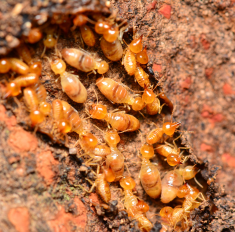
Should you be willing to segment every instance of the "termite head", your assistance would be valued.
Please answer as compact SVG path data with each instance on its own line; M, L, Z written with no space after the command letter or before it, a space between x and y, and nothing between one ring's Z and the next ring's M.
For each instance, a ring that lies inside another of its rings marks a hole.
M102 61L100 62L96 62L96 67L94 68L98 70L96 71L100 74L103 74L107 72L109 69L109 65L106 61Z
M41 123L45 119L45 115L39 110L35 110L31 112L30 115L30 119L33 127L36 125Z
M18 84L14 82L9 82L11 83L7 83L6 88L6 92L4 96L4 99L8 97L13 97L19 95L21 93L21 89L19 85Z
M106 131L105 137L105 141L111 146L116 146L120 141L120 137L116 130L111 130L107 132Z
M148 144L144 144L143 146L142 144L142 148L141 146L140 152L143 158L150 159L154 156L154 150L153 146Z
M134 189L136 184L134 180L129 176L124 176L120 181L120 183L121 187L125 190L130 190Z
M58 127L59 131L63 134L65 134L71 131L72 127L69 121L65 119L61 119L58 123Z
M179 122L174 123L168 122L167 122L163 124L163 131L166 135L171 136L175 133L176 129L182 124Z
M99 104L92 104L91 109L90 108L89 112L92 118L99 119L103 119L105 118L107 114L107 110L106 106Z
M95 148L98 144L98 140L97 139L93 134L85 132L86 133L82 133L80 136L80 140L83 145L83 147L90 149L91 149Z

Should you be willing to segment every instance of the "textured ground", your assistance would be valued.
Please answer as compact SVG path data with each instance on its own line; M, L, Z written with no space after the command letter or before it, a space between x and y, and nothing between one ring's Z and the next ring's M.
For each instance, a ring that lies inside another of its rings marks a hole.
M193 152L201 161L202 174L198 177L205 187L206 192L206 180L214 175L216 171L212 166L221 166L216 182L226 187L221 189L212 183L207 192L211 198L192 215L193 223L193 230L202 231L234 231L234 200L225 193L234 195L235 185L233 180L235 175L235 105L234 58L234 34L235 30L234 23L235 7L233 1L142 1L111 1L112 9L119 9L119 16L128 20L130 24L136 26L138 35L144 34L144 44L147 45L150 61L146 68L149 73L155 73L151 77L152 82L161 78L161 84L166 94L175 103L174 120L182 123L181 130L194 131L186 134ZM92 180L91 172L82 166L81 160L74 155L70 155L68 149L57 144L52 144L50 139L40 133L33 135L24 106L19 110L13 100L1 101L5 106L0 105L0 128L1 134L0 145L0 196L1 200L0 225L0 231L20 232L35 231L107 231L112 229L116 231L129 231L135 222L130 223L123 211L116 212L115 202L112 202L111 210L104 215L104 211L97 206L95 210L90 204L89 199L98 202L97 194L93 193L89 196L75 185L80 184L89 187L84 178L88 177ZM121 134L121 142L118 148L122 151L126 158L126 162L133 176L137 182L136 194L150 203L150 211L147 215L155 225L154 231L160 231L159 218L155 215L163 205L158 201L153 201L144 194L138 179L138 172L140 168L140 160L137 156L141 141L140 133ZM20 26L25 19L22 15L31 13L36 14L44 5L32 8L29 1L23 2L28 6L23 9L23 14L12 17L13 4L9 2L1 5L1 32L0 37L6 39L7 44L1 39L1 53L15 46L16 40L9 40L9 34L17 38L21 32ZM82 117L87 117L83 110L83 106L73 103L61 90L60 84L53 82L56 78L51 71L47 60L43 60L43 68L42 79L49 94L48 102L58 98L66 100L79 110ZM135 90L141 90L131 77L128 77L120 63L111 63L107 76L122 82ZM164 116L169 119L165 106L164 115L144 118L139 113L134 114L142 121L141 131L143 136L155 126L149 123L153 121L161 125ZM68 66L68 71L73 71L78 74L88 91L88 103L96 100L93 91L95 84L96 76L92 75L88 78L82 73ZM58 44L59 51L64 47L80 47L80 41L76 34L61 34ZM103 129L107 128L104 124L95 120L88 119L86 125L87 129L95 133L103 143L103 134L92 125L93 123ZM112 184L113 200L124 198L118 184ZM42 41L34 46L29 46L34 53L33 57L39 57L43 48ZM100 102L107 104L110 110L117 108L109 102L102 96L98 94ZM163 174L167 170L163 162L157 158L153 161L159 162L159 168ZM78 139L75 134L69 134L70 146ZM51 2L50 9L61 11L61 6ZM91 9L98 5L95 0L86 6ZM95 49L87 49L92 52L97 52L102 58L102 51ZM63 9L71 9L71 1ZM54 51L49 50L46 54L50 57ZM122 208L120 201L117 207Z

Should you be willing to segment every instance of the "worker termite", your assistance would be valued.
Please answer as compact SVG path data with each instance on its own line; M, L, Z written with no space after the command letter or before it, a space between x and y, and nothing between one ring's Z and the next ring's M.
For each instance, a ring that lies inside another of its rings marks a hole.
M120 184L121 186L124 190L125 197L124 200L124 205L126 209L129 216L132 217L138 221L139 227L142 230L140 231L145 231L149 232L152 228L153 227L152 223L148 220L144 214L146 211L146 206L145 204L144 209L139 205L144 203L137 204L139 203L139 202L137 198L133 193L132 191L136 185L134 180L130 177L126 177L126 176L120 180Z
M12 81L8 83L6 83L6 89L5 93L4 98L17 96L18 95L21 93L21 87L27 87L29 86L37 83L39 79L38 75L37 75L33 73L28 73L30 74L23 75L18 77Z
M100 41L101 50L102 50L104 54L109 60L113 61L117 61L121 59L123 54L123 49L120 41L117 39L113 42L112 43L108 42L102 37Z
M163 136L163 134L165 134L169 136L173 136L173 135L178 127L182 124L177 122L176 123L168 122L167 122L163 124L162 128L157 128L151 131L148 135L146 139L147 143L152 145L153 144L157 143Z
M137 64L137 66L135 70L135 79L142 88L148 88L150 86L150 82L148 74L147 74L139 64Z
M52 102L52 110L53 118L57 127L61 134L65 134L71 131L72 128L70 123L65 117L63 109L63 105L61 101L62 100L57 99Z
M87 25L82 25L81 27L80 25L80 30L82 38L86 45L92 47L94 46L96 41L95 40L95 36L91 28Z
M45 118L45 116L39 109L39 101L36 93L32 88L28 87L26 88L25 88L23 92L24 94L24 101L30 113L30 118L32 125L33 126L34 126L41 123Z
M129 93L125 87L117 82L109 78L99 78L96 80L96 84L100 91L104 94L106 98L108 98L111 102L120 104L121 103L131 105L133 110L137 111L143 109L145 105L143 101L142 101L140 97L135 98L131 95Z
M163 208L162 208L160 212L161 219L163 222L165 224L175 228L177 224L178 223L182 221L184 218L187 222L187 214L183 208L178 206L173 209L173 208L168 206Z
M103 74L107 72L109 68L109 66L107 62L105 61L99 61L94 59L89 53L84 51L80 49L70 48L64 48L61 53L66 62L73 67L74 67L84 72L90 72L95 70L96 69L99 74Z
M113 181L119 181L122 176L123 176L124 168L124 157L122 153L118 150L117 145L118 144L120 140L120 136L118 134L115 130L111 130L111 131L106 132L105 136L105 140L108 144L110 146L111 152L106 158L105 163L106 161L106 166L112 170L115 176L115 180Z
M129 131L129 132L137 130L140 128L140 123L138 119L131 115L119 112L115 113L107 113L107 109L104 105L98 104L93 104L89 112L92 118L97 119L105 120L108 123L115 129L119 131Z
M183 203L183 209L187 212L188 212L193 209L198 207L198 206L202 203L195 200L197 199L201 201L204 201L205 199L203 195L197 188L192 186L187 183L184 184L184 185L180 187L178 192L177 193L177 197L181 198L185 198L184 202Z
M172 114L173 110L173 104L167 97L163 91L162 93L161 93L158 95L165 103L169 108Z
M28 65L27 65L19 59L15 58L8 58L9 61L11 65L11 70L19 74L26 75L24 74L28 74L29 70L29 69Z
M10 70L11 66L11 65L10 61L6 58L2 58L1 60L0 58L0 73L6 73Z
M28 38L28 42L32 44L38 42L43 36L43 35L39 28L33 28L29 31Z
M98 166L96 179L94 183L92 183L89 179L85 179L88 180L92 185L92 186L89 191L85 190L82 186L79 185L79 187L80 187L86 191L86 192L91 193L96 186L96 191L97 193L101 198L104 202L108 203L111 199L111 193L109 185L106 179L105 173L99 173L99 171L100 167Z
M164 203L168 203L174 199L176 197L180 187L183 185L183 178L179 172L178 170L171 170L173 171L169 171L162 180L161 200Z
M131 53L131 51L128 47L125 53L123 61L124 67L127 72L130 76L134 75L136 72L136 65L137 67L135 55L132 51Z
M181 149L190 149L187 147L182 147L178 148L175 143L175 140L179 138L179 137L173 141L174 145L164 142L167 144L157 144L156 149L157 153L165 157L166 157L167 163L171 166L176 166L176 165L184 163L187 159L189 157L185 157L184 160L182 156L184 152L185 151L181 151Z
M139 175L141 182L142 185L146 193L151 197L155 199L159 197L161 194L161 181L160 174L158 169L155 165L150 162L150 160L154 155L154 150L152 146L147 144L144 144L141 148L140 150L142 162L141 169Z
M51 48L56 47L57 41L56 37L55 39L54 36L54 31L55 29L51 27L49 27L45 29L46 37L43 41L44 47L44 49L41 55L41 57L43 57L45 53L47 48Z
M77 77L76 75L66 72L66 66L65 62L61 59L57 58L51 61L48 57L51 67L52 71L56 74L59 74L61 79L61 83L62 89L69 97L69 98L78 103L83 103L86 101L87 97L87 92L84 86Z
M51 110L51 105L47 102L46 101L47 93L45 88L42 84L38 83L36 83L36 84L32 86L32 90L33 88L36 93L39 101L39 110L46 116L48 116L50 114Z

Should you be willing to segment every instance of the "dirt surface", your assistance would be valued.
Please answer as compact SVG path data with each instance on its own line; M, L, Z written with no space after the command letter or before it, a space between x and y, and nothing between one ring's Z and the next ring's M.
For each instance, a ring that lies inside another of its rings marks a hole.
M233 1L217 1L204 3L200 1L111 1L111 8L119 10L118 15L127 20L130 25L136 27L136 35L144 34L144 43L147 47L150 60L145 69L150 75L151 80L154 85L160 80L160 86L156 93L163 90L176 106L173 120L182 122L180 130L187 131L179 143L190 145L190 163L197 164L201 171L197 177L204 187L201 191L207 196L207 201L191 214L192 224L190 231L234 231L235 203L233 198L235 187L234 179L235 173L235 108L233 103L235 98L234 67L234 21L235 7ZM95 180L90 168L85 167L79 155L83 153L80 149L77 155L72 154L70 149L79 137L74 133L69 134L69 144L66 148L63 141L57 141L40 132L34 135L26 109L20 95L21 108L19 108L13 99L1 100L0 111L1 144L0 151L0 194L1 200L0 231L106 231L138 231L137 222L129 220L121 202L123 195L118 184L111 184L112 200L109 211L96 204L101 202L96 193L88 194L76 185L83 185L87 190L90 186L85 178ZM5 54L18 45L18 39L22 34L26 35L28 31L27 22L33 20L38 13L46 12L49 17L54 12L75 13L85 11L108 11L104 2L92 1L67 1L63 3L34 1L24 1L22 10L17 14L17 9L10 0L1 5L0 36L0 54ZM162 114L153 117L132 112L141 122L140 132L123 133L118 148L123 152L127 166L137 184L135 194L150 204L150 211L146 214L154 225L153 231L161 231L159 211L164 205L158 200L152 200L143 191L138 176L141 164L137 155L142 142L148 132L155 127L151 122L162 125L163 120L170 120L169 108L164 106ZM85 127L99 138L99 142L104 143L103 134L93 124L105 131L107 125L98 120L86 119L87 115L84 111L84 105L72 102L61 89L61 85L51 70L47 60L43 59L43 69L41 79L48 92L48 99L50 103L57 98L66 100L78 110L85 123ZM94 88L98 94L99 102L106 105L110 111L116 109L119 105L113 105L102 96L95 85L95 81L99 75L87 75L68 65L67 70L79 75L88 92L88 103L95 102ZM120 62L112 62L106 76L121 82L137 92L141 89L132 77L128 76ZM82 46L77 29L74 33L61 33L58 42L58 51L65 47L78 47ZM29 46L34 58L39 58L44 47L41 40L38 44ZM152 161L157 163L162 176L170 169L161 158L157 157ZM105 59L100 48L89 48L85 46L84 49ZM42 131L51 131L52 121L49 120L38 129ZM47 49L46 56L53 57L54 49ZM132 38L130 34L125 34L125 40L129 43ZM17 56L17 52L13 51L8 56ZM171 205L175 206L180 202L174 201ZM11 77L2 75L1 80ZM99 36L95 39L99 45ZM90 201L95 202L92 207ZM16 15L12 18L12 12Z

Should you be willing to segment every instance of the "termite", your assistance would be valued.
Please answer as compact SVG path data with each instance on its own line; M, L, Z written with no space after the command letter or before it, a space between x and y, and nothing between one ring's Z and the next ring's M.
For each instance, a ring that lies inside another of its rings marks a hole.
M17 96L18 95L21 93L21 88L23 87L27 87L31 85L36 84L39 80L39 76L33 73L28 73L30 74L23 75L18 77L12 81L8 83L6 83L6 89L5 93L4 98Z
M45 115L40 111L39 106L39 101L36 93L32 88L28 87L26 88L25 88L23 92L24 96L24 101L30 113L30 118L32 125L33 126L34 126L41 123L45 119Z
M161 200L164 203L168 203L172 201L176 197L180 187L183 185L183 178L179 172L178 170L171 170L173 171L169 171L162 180Z
M145 105L143 101L142 101L140 97L134 98L123 85L109 78L99 78L96 80L96 84L99 89L105 97L109 99L111 102L121 104L121 103L129 105L131 105L133 110L137 111L143 109Z
M142 185L146 193L151 197L155 199L159 197L161 194L161 181L160 174L158 169L155 165L150 162L150 160L154 155L154 150L152 145L144 144L141 148L140 150L142 162L141 169L139 175L141 182Z
M71 131L72 128L70 123L65 117L63 109L63 105L61 101L62 100L57 99L52 102L52 108L53 118L57 126L57 127L61 134L65 134Z
M135 79L142 88L147 88L149 87L151 83L150 84L149 76L138 63L137 66L138 67L136 67L134 75L135 75Z
M96 39L95 41L95 36L91 28L87 25L82 25L81 27L80 25L80 30L82 38L86 45L92 47L95 45Z
M29 69L28 65L24 63L24 62L19 59L15 58L8 58L9 61L11 65L11 70L19 74L25 75L28 74L29 70Z
M116 131L115 130L111 130L111 131L106 132L105 136L105 140L108 144L110 146L111 152L106 158L105 163L106 161L106 166L112 170L115 176L115 180L113 181L119 181L122 176L123 176L124 168L124 157L122 153L118 150L117 145L120 141L120 137Z
M78 103L83 103L86 101L87 97L87 92L85 87L84 86L77 77L76 75L66 72L66 66L65 62L61 59L57 58L51 61L48 57L51 67L52 71L56 74L59 74L61 79L61 83L62 89L69 97L69 98Z
M101 50L102 50L104 54L109 60L113 61L117 61L121 59L123 54L123 49L120 41L117 39L113 42L112 43L108 42L102 37L100 41Z
M43 35L40 29L38 28L33 28L29 31L28 38L28 42L32 44L33 44L39 41L43 36Z
M95 70L96 69L99 74L103 74L107 72L109 68L109 66L107 62L105 61L98 61L93 58L89 53L84 51L84 50L72 48L64 48L61 53L66 62L73 67L74 67L84 72L90 72Z
M124 200L124 205L126 209L129 216L132 217L137 220L139 224L139 229L140 227L141 231L148 231L148 232L152 229L153 225L152 224L146 217L143 212L146 212L146 210L143 211L143 208L137 203L139 202L136 196L134 195L132 191L136 185L134 180L130 177L125 176L120 180L120 184L121 186L124 190L125 197Z
M177 123L167 122L163 124L162 128L157 128L151 131L148 135L146 140L148 144L154 144L160 141L163 136L163 134L165 134L171 137L172 136L173 136L176 130L181 124L182 123L175 122Z
M41 55L41 57L43 57L45 53L47 48L54 48L54 46L56 50L57 40L58 39L54 38L54 31L55 29L51 27L47 27L49 28L46 28L45 33L46 33L46 37L43 41L44 47L44 49Z
M120 112L114 113L107 113L107 109L104 105L98 104L93 104L89 112L92 118L97 119L104 120L111 125L113 129L115 129L119 131L135 131L139 129L140 127L140 123L138 119L131 115L123 113L118 113Z

